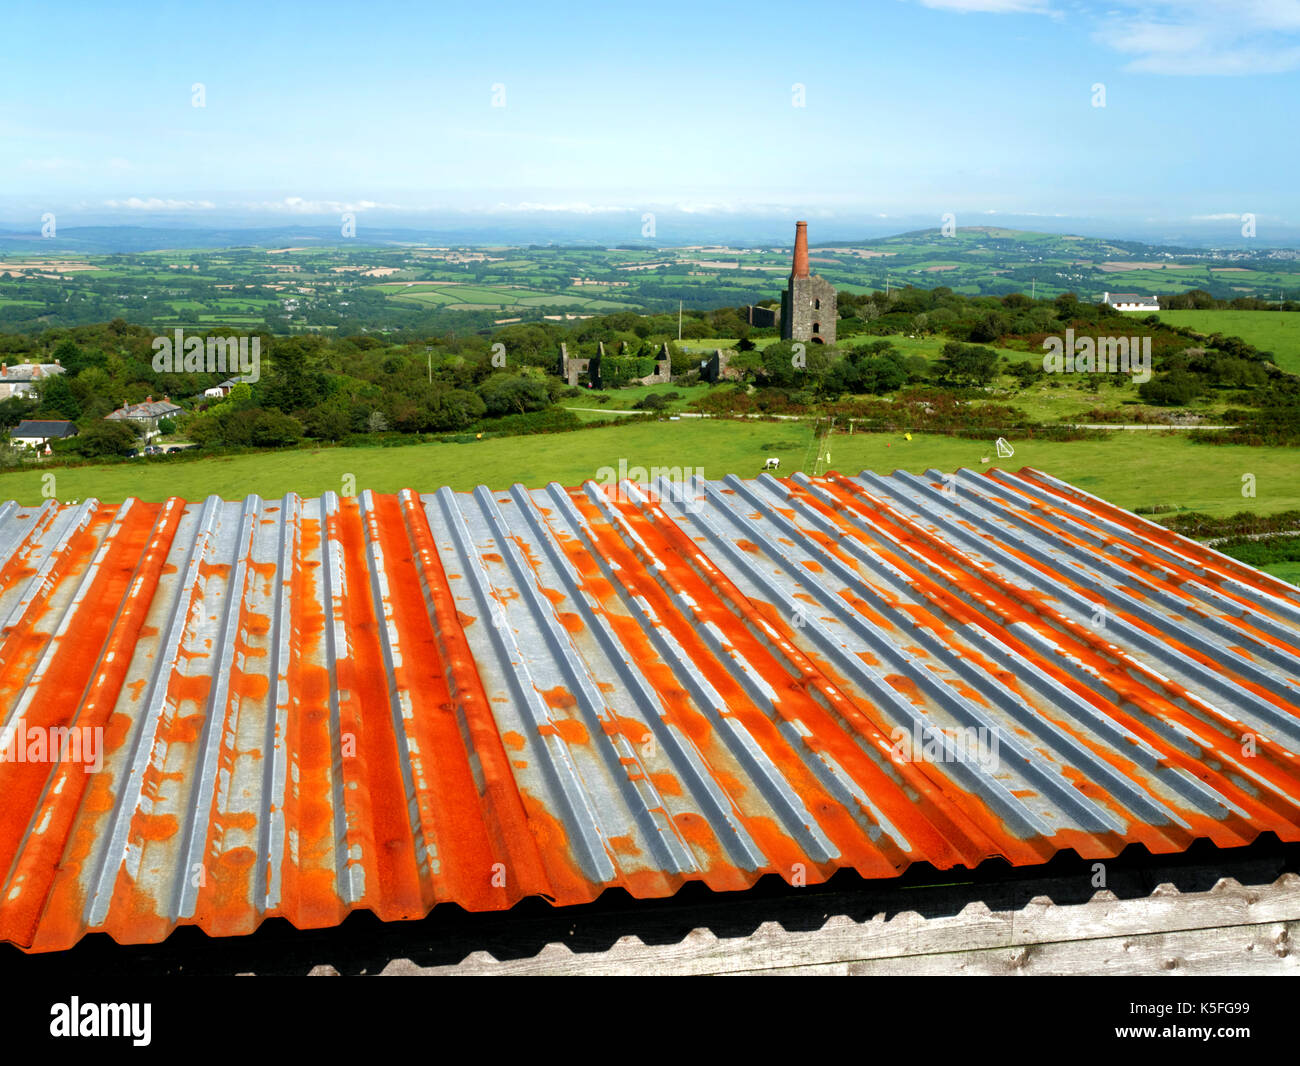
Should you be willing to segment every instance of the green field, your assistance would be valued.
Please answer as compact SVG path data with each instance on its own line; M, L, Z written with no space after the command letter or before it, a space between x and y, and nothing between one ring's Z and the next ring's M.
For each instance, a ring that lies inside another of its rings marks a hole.
M1130 411L1125 424L1138 424L1137 411L1144 410L1166 415L1172 409L1149 407L1138 402L1137 387L1128 375L1116 375L1096 390L1089 387L1085 379L1070 380L1059 374L1054 380L1018 389L1011 378L1004 376L997 379L1000 391L990 396L989 401L973 401L975 406L1004 405L1012 407L1033 421L1051 424L1059 422L1090 424L1088 412L1095 408ZM1180 415L1200 415L1209 425L1223 425L1227 402L1213 396L1205 396L1177 410Z
M1161 506L1224 516L1246 510L1264 515L1300 505L1300 453L1296 449L1197 445L1184 433L1120 431L1103 440L1061 441L1012 441L1016 454L1009 460L997 460L993 443L939 436L915 435L910 443L892 435L866 434L831 438L831 467L847 473L871 468L877 471L969 468L978 470L993 465L1012 470L1031 465L1125 508ZM1251 500L1241 496L1242 474L1255 474L1257 496ZM985 456L995 458L992 464L980 463Z
M802 468L812 473L816 457L810 422L691 420L608 426L562 434L488 439L465 444L432 444L385 448L322 448L214 458L184 462L134 462L55 470L59 499L95 497L115 502L130 496L156 501L173 495L192 500L215 494L232 500L254 493L273 499L293 490L306 497L342 488L344 474L354 474L357 488L388 492L408 487L426 493L446 484L461 491L483 483L499 489L517 482L536 487L555 481L572 487L625 459L630 466L692 467L713 479L732 473L753 478L769 455L781 456L783 475ZM1224 516L1247 509L1262 515L1300 507L1300 456L1295 449L1195 445L1183 434L1117 433L1107 439L1066 442L1015 441L1016 455L995 464L1010 470L1032 465L1126 508L1162 505ZM830 439L831 468L842 472L982 468L981 458L995 455L993 443L919 434L908 442L900 434L837 434ZM31 504L41 500L41 468L0 474L0 498ZM1257 478L1257 498L1243 499L1240 478L1247 472Z
M625 309L629 306L627 302L609 298L593 298L591 286L572 289L560 294L510 285L495 287L430 283L416 283L409 287L396 287L386 290L387 298L404 303L443 307L452 310L477 309L521 311L531 308L560 307L574 307L589 311Z
M1300 562L1283 562L1266 565L1262 568L1264 571L1293 585L1300 586Z
M660 385L631 386L609 391L582 389L582 396L564 399L560 404L571 409L600 408L624 411L633 409L634 404L652 394L678 393L678 399L668 401L665 410L674 412L682 410L693 400L708 394L712 387L707 384L683 385ZM607 402L601 403L601 397L609 396Z
M1232 310L1172 310L1159 312L1160 319L1170 325L1189 328L1208 336L1215 333L1239 337L1260 350L1273 352L1278 366L1293 373L1300 373L1300 312ZM1131 312L1141 317L1142 313Z

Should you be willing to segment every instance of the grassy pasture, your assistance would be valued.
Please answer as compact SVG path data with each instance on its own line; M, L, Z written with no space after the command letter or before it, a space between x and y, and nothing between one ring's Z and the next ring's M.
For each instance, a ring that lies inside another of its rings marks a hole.
M576 485L625 458L630 466L695 467L710 477L757 475L767 455L782 456L782 473L792 472L815 460L811 423L684 419L677 422L616 424L564 434L488 439L465 444L431 444L384 448L319 448L173 462L146 460L56 470L58 497L118 501L130 496L157 501L173 495L195 500L213 494L236 499L254 493L273 499L293 490L306 497L341 488L343 475L354 474L358 488L387 492L409 487L425 493L445 484L462 491L483 483L499 489L514 483ZM1027 464L1056 475L1123 507L1166 506L1225 516L1245 509L1262 514L1300 508L1300 468L1295 449L1196 445L1184 434L1118 432L1101 441L1012 441L1017 454L996 464L1013 470ZM830 439L831 467L842 472L984 468L981 458L995 455L993 442L917 434L909 441L896 434L838 433ZM41 501L41 468L0 474L0 498L31 504ZM1241 498L1242 474L1257 477L1257 498Z
M1300 586L1300 562L1283 562L1266 565L1262 569L1276 577L1293 585Z
M1238 337L1261 350L1273 352L1278 366L1294 373L1300 373L1300 312L1247 311L1239 310L1172 310L1159 312L1160 319L1170 325L1189 328L1207 336L1216 333Z
M499 287L422 283L411 287L395 287L386 291L387 298L401 302L452 309L486 310L490 309L509 310L550 307L577 307L585 310L620 309L629 306L626 302L607 298L600 299L568 293L556 294L514 285L504 285Z

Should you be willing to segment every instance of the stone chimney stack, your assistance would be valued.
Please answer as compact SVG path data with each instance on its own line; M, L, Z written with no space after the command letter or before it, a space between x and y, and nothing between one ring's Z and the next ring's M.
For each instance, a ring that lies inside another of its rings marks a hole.
M799 278L808 277L810 273L807 240L807 221L796 221L796 230L792 276Z

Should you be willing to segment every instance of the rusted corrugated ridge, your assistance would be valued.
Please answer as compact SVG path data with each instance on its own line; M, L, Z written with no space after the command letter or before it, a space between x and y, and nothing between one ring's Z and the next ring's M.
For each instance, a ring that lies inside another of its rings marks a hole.
M1300 591L1043 474L1027 471L718 481L603 492L598 486L300 499L0 507L0 878L0 937L32 950L63 949L94 929L123 942L155 942L186 922L217 936L248 933L269 915L320 928L363 906L386 920L420 917L441 900L475 910L506 908L528 894L576 904L617 885L640 897L665 896L695 878L716 889L743 889L771 871L794 883L820 881L842 866L886 878L921 860L943 869L1001 855L1014 864L1041 863L1063 848L1102 859L1137 841L1154 852L1178 852L1202 836L1221 846L1246 845L1264 831L1300 840Z

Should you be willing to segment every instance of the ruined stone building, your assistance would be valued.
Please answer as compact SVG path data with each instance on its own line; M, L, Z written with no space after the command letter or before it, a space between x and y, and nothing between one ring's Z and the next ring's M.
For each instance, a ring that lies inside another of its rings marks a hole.
M561 374L569 386L574 387L582 385L598 389L603 385L601 365L606 356L604 341L598 343L597 355L589 357L570 357L566 343L560 343L561 361ZM669 383L671 379L671 355L668 343L664 342L656 356L654 373L634 380L632 383L646 385ZM620 355L627 355L627 345L625 341Z

